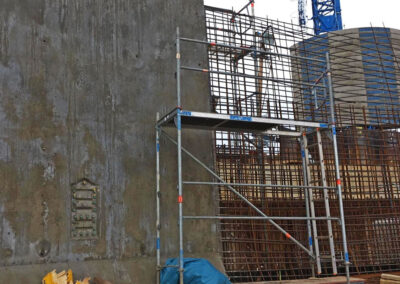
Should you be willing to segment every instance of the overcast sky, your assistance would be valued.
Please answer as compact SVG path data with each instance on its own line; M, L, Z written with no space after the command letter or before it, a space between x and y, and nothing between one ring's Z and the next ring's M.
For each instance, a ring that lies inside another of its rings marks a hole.
M370 26L371 22L373 26L383 26L383 24L387 27L400 29L400 0L341 0L342 17L344 28L350 28ZM255 0L255 12L257 16L281 20L281 21L298 23L298 0ZM246 4L249 0L204 0L205 5L231 9L232 7L237 11ZM307 15L310 19L312 15L311 0L307 0L308 4L307 9ZM312 27L311 20L308 25Z

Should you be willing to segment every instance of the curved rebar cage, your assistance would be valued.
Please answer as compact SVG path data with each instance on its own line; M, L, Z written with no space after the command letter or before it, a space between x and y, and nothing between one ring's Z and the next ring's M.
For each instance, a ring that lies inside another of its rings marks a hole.
M289 23L254 17L250 13L240 13L206 6L207 41L221 44L208 47L211 107L214 112L221 114L331 123L325 53L329 52L332 64L330 71L335 102L336 127L344 210L352 274L400 270L400 97L399 77L400 31L386 28L364 28L338 31L315 36L312 30ZM239 192L270 216L304 216L306 196L301 188L260 187L256 184L299 185L304 183L302 150L297 137L266 135L242 132L217 131L215 143L217 173L227 182L256 185L238 187ZM233 282L258 281L304 278L313 275L308 255L286 240L276 228L261 220L221 220L222 254L226 271ZM336 187L335 157L331 131L320 131L327 187ZM220 187L220 215L253 215L246 204L225 187ZM332 264L324 258L323 253L329 250L329 230L326 221L316 223L321 254L322 275L332 275ZM317 147L308 149L310 185L324 186L319 152ZM279 224L287 228L289 233L302 242L307 243L307 222L303 220L280 220ZM337 260L344 259L340 226L337 222L331 224ZM315 215L325 215L324 195L322 191L313 190ZM335 192L329 191L331 216L339 216L340 210ZM317 134L308 134L308 145L319 144ZM276 128L275 131L295 131L294 126ZM338 273L344 273L344 264L338 260Z

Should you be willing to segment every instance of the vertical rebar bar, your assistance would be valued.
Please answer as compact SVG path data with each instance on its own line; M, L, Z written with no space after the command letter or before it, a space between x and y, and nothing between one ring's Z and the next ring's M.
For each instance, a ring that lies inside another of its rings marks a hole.
M183 211L182 176L182 156L181 133L181 82L180 73L181 65L180 58L181 60L180 47L180 40L179 27L177 27L176 34L176 49L177 71L176 77L177 89L177 107L178 105L177 114L177 120L176 124L177 130L177 150L178 184L178 215L179 237L179 276L180 284L183 284L183 272L184 268L183 247Z
M335 172L336 176L337 192L339 205L339 209L341 222L341 231L342 235L343 249L345 256L345 262L347 283L350 283L350 279L349 264L350 266L347 244L345 221L343 203L342 194L342 190L340 174L340 169L337 140L336 134L336 125L335 114L334 97L332 83L332 78L330 62L329 53L328 51L326 54L326 64L327 70L328 88L330 107L330 113L331 121L330 121L332 133L333 146L334 150Z
M161 267L160 252L161 247L160 238L161 223L160 222L160 197L161 199L160 192L160 131L159 127L156 127L156 247L157 269L157 284L161 283L160 282L160 271ZM157 123L160 117L159 113L157 112L156 117L156 121Z

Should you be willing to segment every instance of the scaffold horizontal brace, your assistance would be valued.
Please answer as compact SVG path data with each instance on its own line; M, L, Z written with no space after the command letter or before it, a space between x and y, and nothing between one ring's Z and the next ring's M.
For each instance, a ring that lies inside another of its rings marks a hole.
M227 220L325 220L323 221L330 220L334 220L339 221L341 220L337 217L293 217L271 216L267 217L253 216L183 216L184 219L206 219Z
M338 188L336 187L332 187L326 186L328 187L319 186L315 186L305 185L307 186L301 185L292 185L272 184L264 184L244 183L230 183L212 182L192 181L183 181L183 184L196 185L207 185L228 186L233 186L254 187L261 187L282 188L294 188L309 189L307 188L316 189L323 189L325 188L334 190Z

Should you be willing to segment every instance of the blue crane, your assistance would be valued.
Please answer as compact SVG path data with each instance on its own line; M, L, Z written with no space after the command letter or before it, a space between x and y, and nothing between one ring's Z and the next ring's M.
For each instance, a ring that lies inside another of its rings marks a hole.
M312 5L314 28L314 33L317 35L326 32L334 31L343 29L341 13L340 0L312 0ZM306 15L305 10L306 4L306 0L298 0L299 12L299 23L302 27L306 25Z

